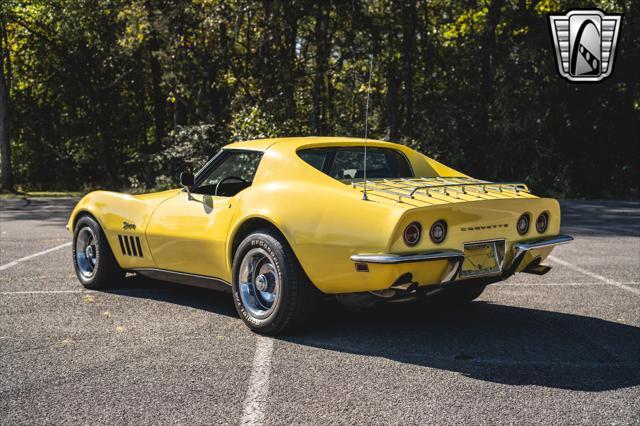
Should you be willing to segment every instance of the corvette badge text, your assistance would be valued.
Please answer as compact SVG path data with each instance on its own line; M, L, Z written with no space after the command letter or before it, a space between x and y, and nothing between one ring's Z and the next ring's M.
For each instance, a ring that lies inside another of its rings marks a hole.
M598 10L573 10L563 15L557 14L549 15L549 22L555 50L558 71L561 76L572 82L598 82L611 75L613 67L621 19L622 15L613 14L607 15Z
M495 224L493 225L483 225L471 227L463 227L462 226L461 231L466 231L481 230L499 228L506 228L510 225L506 224Z

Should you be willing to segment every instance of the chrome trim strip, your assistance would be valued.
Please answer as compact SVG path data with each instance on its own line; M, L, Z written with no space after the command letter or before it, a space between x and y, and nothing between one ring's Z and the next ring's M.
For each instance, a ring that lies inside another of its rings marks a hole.
M153 268L140 268L138 269L130 269L132 271L153 279L187 285L223 291L227 292L231 292L231 284L221 279L207 276Z
M448 269L443 275L440 280L440 285L446 285L452 283L458 276L462 268L464 261L464 255L462 258L458 258L449 262Z
M524 242L514 243L513 246L513 250L515 251L513 260L510 266L503 275L503 280L514 274L517 270L528 251L535 249L548 247L558 245L565 244L573 241L573 237L565 235L559 235L552 237L546 237Z
M464 253L458 250L443 250L441 251L426 252L415 254L404 255L390 254L356 254L351 256L350 259L355 262L386 264L392 264L441 260L460 260L460 261L464 260Z
M529 251L528 250L569 243L575 239L571 236L565 235L557 235L559 236L542 238L536 240L517 243L516 242L513 246L516 251L520 250Z

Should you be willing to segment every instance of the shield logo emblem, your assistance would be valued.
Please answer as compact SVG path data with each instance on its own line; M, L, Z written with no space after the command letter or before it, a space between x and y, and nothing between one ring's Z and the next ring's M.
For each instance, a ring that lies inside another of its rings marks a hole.
M572 82L598 82L611 75L614 62L617 42L622 15L606 15L598 10L573 10L563 15L549 14L549 22L555 50L558 71L561 76Z

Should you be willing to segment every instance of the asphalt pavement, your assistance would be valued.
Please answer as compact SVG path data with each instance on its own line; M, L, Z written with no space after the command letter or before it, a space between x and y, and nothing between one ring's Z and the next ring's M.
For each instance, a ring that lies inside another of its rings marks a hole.
M545 276L521 274L487 289L477 302L451 310L417 304L397 304L356 311L328 304L307 330L282 338L264 338L251 333L237 316L229 294L132 277L116 288L100 292L83 290L74 274L69 245L70 238L64 226L75 200L56 199L1 200L0 216L0 424L44 423L179 424L243 423L374 424L541 424L640 424L640 202L567 201L563 203L563 232L577 237L573 244L557 247L549 264L555 268Z

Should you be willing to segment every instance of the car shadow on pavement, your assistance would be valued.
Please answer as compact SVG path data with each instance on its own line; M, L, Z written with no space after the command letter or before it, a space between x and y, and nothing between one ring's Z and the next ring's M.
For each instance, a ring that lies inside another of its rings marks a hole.
M202 310L230 317L239 318L235 309L230 293L202 288L155 280L140 276L128 276L121 282L107 289L100 289L101 292L129 297L166 302L178 305Z
M513 385L534 385L553 388L598 392L640 385L640 328L592 317L477 301L460 307L445 308L426 302L387 304L364 310L349 309L332 302L325 304L307 327L294 334L277 337L282 341L336 352L386 358L397 362L456 372L477 380ZM119 285L104 292L130 297L161 301L202 310L238 319L231 296L227 293L163 282L133 275Z
M480 302L475 302L465 306L447 310L424 304L385 305L369 310L355 311L335 306L327 307L311 326L297 334L282 339L289 342L334 351L374 357L382 357L398 362L451 371L479 380L512 385L535 385L545 387L597 392L640 385L640 328L586 316Z

